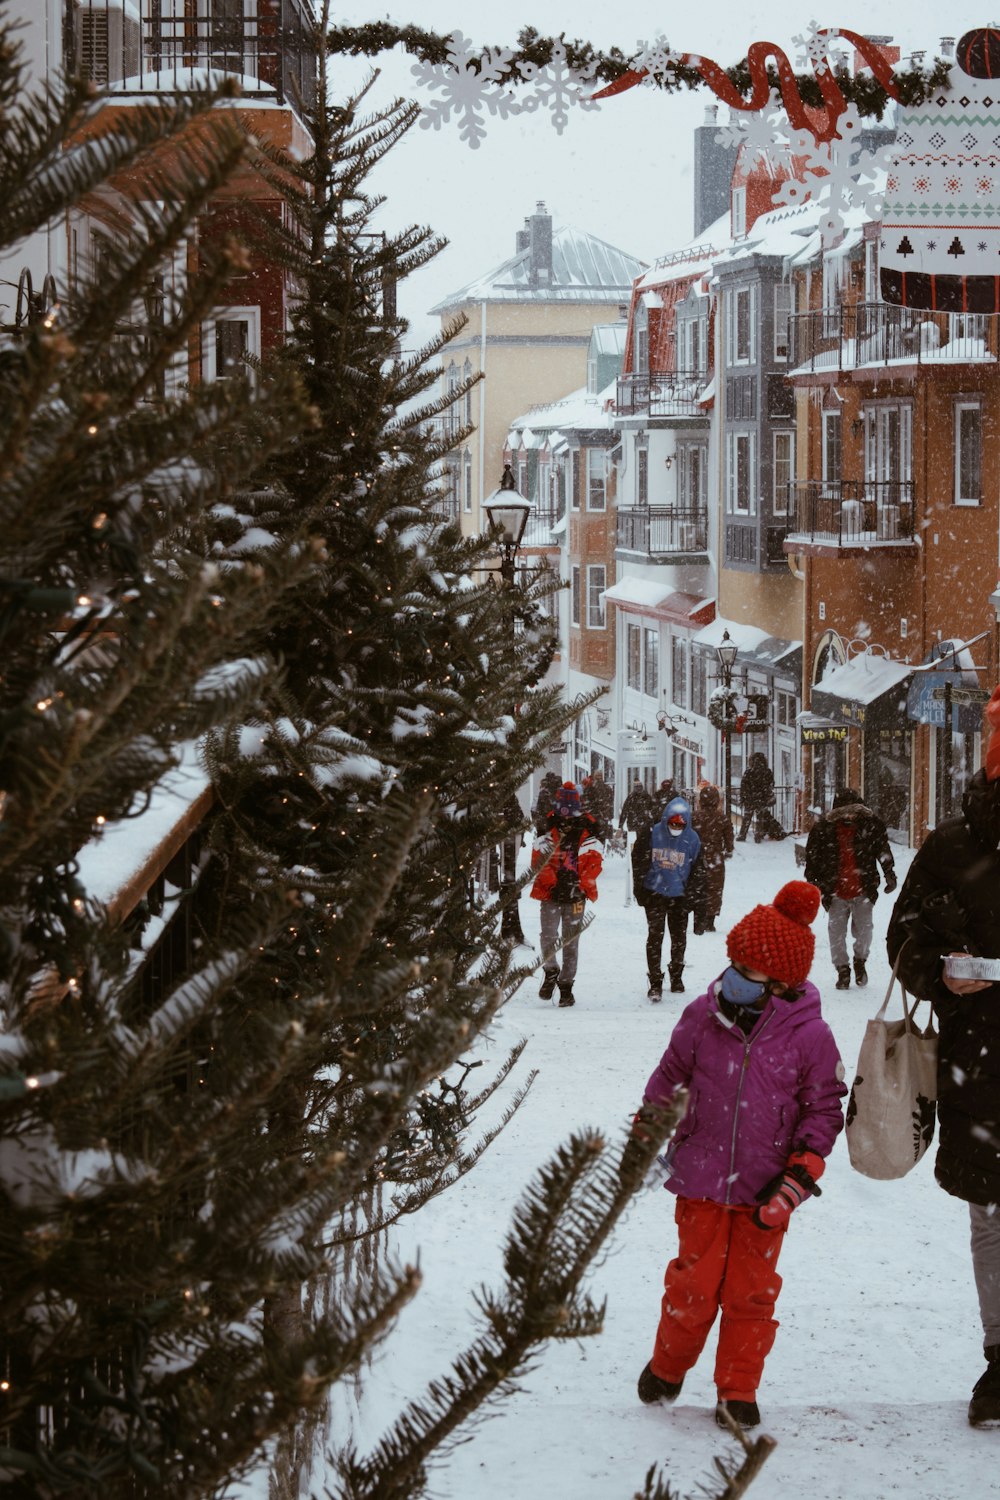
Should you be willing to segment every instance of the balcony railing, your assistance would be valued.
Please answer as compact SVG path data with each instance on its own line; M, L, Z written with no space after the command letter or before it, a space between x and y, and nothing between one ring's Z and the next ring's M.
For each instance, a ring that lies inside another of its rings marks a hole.
M555 508L540 508L535 506L529 514L522 541L522 547L541 547L558 545L558 535L553 537L552 528L562 517L562 512Z
M833 309L796 314L791 318L791 364L793 369L842 370L895 363L924 365L931 364L996 361L1000 358L1000 345L995 327L996 319L979 315L930 313L883 303L861 303Z
M692 371L655 371L625 374L617 382L616 406L620 414L646 413L650 416L706 416L705 410L699 403L709 379L707 372L696 370Z
M914 541L914 506L912 481L800 481L790 486L790 511L787 535L840 546L873 546Z
M708 545L708 514L706 509L684 509L672 507L640 506L631 508L618 508L617 546L622 550L636 552L649 556L672 554L705 552Z
M115 95L186 90L202 82L208 70L238 76L249 103L257 95L308 106L315 92L315 49L311 0L213 0L202 8L183 0L64 0L64 60L67 71L87 78Z

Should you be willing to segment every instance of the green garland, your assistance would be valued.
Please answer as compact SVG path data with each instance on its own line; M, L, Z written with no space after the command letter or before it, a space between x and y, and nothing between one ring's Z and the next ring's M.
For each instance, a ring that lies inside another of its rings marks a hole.
M446 64L451 37L410 25L400 26L380 22L353 27L333 27L328 34L328 49L333 54L374 57L398 46L425 63ZM562 39L570 67L579 71L595 64L594 81L604 85L616 81L629 71L633 59L616 47L601 53L587 41ZM867 71L853 77L845 67L833 70L844 99L856 105L861 116L881 119L890 100L884 88ZM930 69L912 68L894 74L901 101L908 106L921 103L948 81L950 63L938 57ZM541 36L533 27L525 27L518 35L516 48L503 82L519 85L518 64L529 62L543 66L551 60L555 38ZM697 68L678 66L670 77L655 77L655 85L667 92L705 87L705 81ZM795 75L803 103L822 107L823 100L813 72ZM749 95L752 86L746 60L725 69L728 77L743 96ZM773 88L780 87L777 70L767 69Z

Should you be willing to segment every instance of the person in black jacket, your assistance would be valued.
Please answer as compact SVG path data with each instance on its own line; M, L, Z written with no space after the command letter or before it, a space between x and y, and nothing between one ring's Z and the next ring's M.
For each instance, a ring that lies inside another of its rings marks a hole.
M649 827L653 820L653 808L650 796L642 782L637 780L621 805L618 824L619 830L626 828L631 832L638 832Z
M961 815L944 821L930 833L915 856L895 904L887 935L888 954L910 992L932 1002L938 1021L938 1144L934 1175L943 1189L970 1204L973 1267L979 1300L987 1368L973 1390L967 1416L972 1426L1000 1425L1000 1026L1000 982L957 978L945 972L945 957L959 952L1000 960L1000 687L986 709L993 730L984 768L975 774L963 798Z
M824 907L829 912L829 939L831 958L837 973L836 989L850 988L851 971L847 942L848 925L852 933L854 973L858 986L867 984L866 963L870 952L873 927L873 905L878 896L880 866L887 893L894 891L897 881L885 823L863 803L860 792L850 787L837 790L830 812L813 826L807 839L804 879L820 888Z
M775 801L775 786L773 773L763 752L758 751L751 754L740 783L740 797L743 814L738 840L744 841L756 819L755 841L760 842L766 836L773 817L770 811Z

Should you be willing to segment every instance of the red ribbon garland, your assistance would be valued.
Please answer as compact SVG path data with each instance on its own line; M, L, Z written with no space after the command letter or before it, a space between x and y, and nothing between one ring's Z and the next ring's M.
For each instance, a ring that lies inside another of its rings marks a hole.
M721 67L712 60L688 53L677 54L676 65L695 67L719 99L731 109L746 112L760 111L769 103L771 88L767 75L767 61L773 58L779 75L781 98L791 124L797 129L808 130L820 144L830 140L837 134L837 123L847 104L830 66L812 63L824 102L824 123L818 125L810 116L799 92L796 76L783 50L770 42L755 42L748 48L747 59L752 88L749 98L744 98ZM853 45L871 68L876 79L892 99L900 99L891 66L877 46L864 36L849 30L839 30L836 34ZM646 75L646 70L632 70L591 97L596 100L611 97L638 85Z

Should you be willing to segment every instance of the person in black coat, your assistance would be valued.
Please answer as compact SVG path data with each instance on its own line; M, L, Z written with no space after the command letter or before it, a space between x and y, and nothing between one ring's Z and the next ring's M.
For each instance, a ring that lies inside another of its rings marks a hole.
M638 832L650 826L653 820L653 810L651 798L642 782L636 781L621 806L618 825L619 830L626 828L631 832Z
M605 781L601 771L595 771L592 776L584 779L582 797L583 810L591 815L598 829L598 836L604 843L613 828L614 791Z
M829 938L831 958L837 973L837 989L850 988L851 972L847 942L848 926L852 936L855 980L860 987L867 983L866 963L870 952L873 927L873 905L878 896L880 867L887 894L896 888L895 866L884 821L865 805L858 790L848 787L837 790L830 812L815 823L806 842L805 879L820 889L824 907L829 912Z
M552 770L543 775L535 805L532 814L532 820L537 832L543 834L547 829L549 817L553 810L556 795L562 785L561 777Z
M766 831L773 818L770 811L775 801L775 786L773 773L763 752L758 751L751 754L741 780L740 795L743 816L738 841L744 841L756 819L755 841L760 842L766 835Z
M908 990L932 1002L938 1022L938 1146L935 1177L944 1190L970 1204L973 1265L982 1318L987 1369L974 1388L967 1418L973 1426L1000 1424L1000 1058L1000 982L952 977L945 972L945 956L960 952L1000 960L1000 688L986 709L993 731L984 768L977 772L963 798L961 815L944 821L928 835L915 857L897 899L887 933L888 954Z

